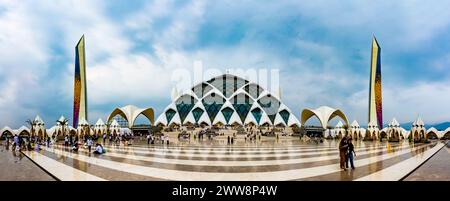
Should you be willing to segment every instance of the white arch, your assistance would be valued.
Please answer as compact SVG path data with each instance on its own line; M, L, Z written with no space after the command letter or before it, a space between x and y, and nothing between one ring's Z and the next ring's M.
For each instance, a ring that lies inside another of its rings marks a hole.
M450 127L448 127L448 128L441 132L441 134L440 138L444 137L446 134L450 132Z
M0 138L2 136L4 132L8 131L9 132L13 135L15 135L16 134L14 130L7 126L6 126L0 130Z
M283 119L279 113L280 112L278 112L275 117L274 121L274 125L278 125L281 124L285 126L286 126L286 124Z
M114 119L113 120L109 127L109 133L111 134L115 134L113 133L119 134L120 132L120 126L118 122Z
M171 120L168 124L168 125L172 125L170 124L174 123L178 125L181 125L181 119L178 113L177 111Z
M211 125L211 122L207 113L205 109L204 111L200 118L199 119L198 123L200 124L202 123L206 123L207 125Z
M338 116L342 118L347 126L349 125L347 118L343 112L339 109L335 109L327 106L322 106L318 108L313 110L307 108L302 111L301 116L301 124L304 125L306 121L312 117L312 116L316 116L319 120L323 128L326 129L328 124L328 121L332 119L336 116Z
M253 123L254 125L258 125L258 123L257 123L255 118L254 117L252 113L251 115L251 109L249 113L244 121L244 125L249 125L247 124Z
M155 122L155 125L157 125L161 124L165 126L168 125L168 124L165 112L160 115L159 116Z
M154 124L154 112L152 108L148 108L142 109L144 108L138 108L132 105L128 105L123 107L114 109L108 117L106 122L110 122L114 116L119 115L121 116L128 121L128 127L131 128L134 124L135 121L138 116L142 114L143 115L149 120L151 126L152 125Z
M437 137L440 138L444 136L444 135L440 130L439 132L436 128L433 127L429 128L426 132L427 137L430 133L432 133L436 134Z
M99 118L94 126L94 128L93 132L97 134L100 132L102 134L107 132L107 127L106 125L101 118Z
M257 125L264 125L262 124L268 123L269 125L273 125L270 119L264 110L262 110L262 115L260 121L261 122Z
M239 117L239 116L235 110L230 118L229 123L229 125L232 125L233 123L237 123L241 125L243 125L243 123ZM233 109L234 111L234 108Z
M226 125L226 122L224 117L221 111L222 110L220 110L214 119L212 125L215 125L220 122L221 124Z
M190 112L189 112L185 119L184 118L183 125L184 125L188 123L195 124L195 122L196 124L195 119L193 115L192 111Z
M25 126L21 126L20 128L16 130L16 134L18 135L23 132L25 131L26 132L30 135L31 135L30 129L29 128Z
M226 100L230 100L236 96L240 94L243 94L248 96L253 102L256 101L252 96L243 89L243 87L242 87L238 89Z

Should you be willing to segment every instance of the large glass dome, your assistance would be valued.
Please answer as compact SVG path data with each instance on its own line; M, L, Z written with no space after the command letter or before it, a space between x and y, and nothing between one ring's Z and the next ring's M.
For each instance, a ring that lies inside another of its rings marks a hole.
M155 124L169 125L174 124L181 125L192 124L196 124L217 125L215 124L230 125L234 124L245 125L251 124L256 125L267 125L287 126L300 125L299 121L281 101L279 97L275 96L256 84L234 75L225 74L196 85L186 92L177 96L173 102L167 106L163 112L158 118Z

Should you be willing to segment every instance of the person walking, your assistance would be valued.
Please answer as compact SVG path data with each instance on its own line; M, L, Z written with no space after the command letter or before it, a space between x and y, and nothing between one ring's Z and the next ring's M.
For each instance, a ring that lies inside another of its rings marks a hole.
M103 143L104 144L106 144L106 139L107 137L105 132L102 137Z
M14 135L13 140L13 149L11 150L15 151L17 147L20 147L20 143L19 145L20 141L18 135Z
M345 137L343 137L339 144L339 148L340 164L340 168L344 170L346 170L345 165L345 163L347 159L346 157L348 149L347 139L346 135Z
M65 135L64 140L64 145L66 148L69 144L69 139L67 135Z
M47 143L47 147L50 147L51 141L51 139L48 135L47 137L47 141L46 139Z
M93 142L91 138L88 138L87 140L87 144L89 153L91 153L91 148L93 144Z
M348 141L348 151L347 155L348 161L346 165L347 169L348 168L348 164L349 162L353 171L355 169L354 164L354 157L356 157L356 154L354 150L354 146L352 142L352 138L349 138Z

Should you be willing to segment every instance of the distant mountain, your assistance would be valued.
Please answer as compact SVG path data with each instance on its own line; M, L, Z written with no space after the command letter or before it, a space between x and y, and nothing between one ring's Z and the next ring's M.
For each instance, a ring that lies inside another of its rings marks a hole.
M441 123L428 126L426 127L428 128L435 127L436 129L442 131L440 130L444 130L448 128L449 126L450 128L450 122L445 122Z
M450 122L441 122L443 123L431 124L425 124L425 128L429 129L429 128L433 127L440 131L443 130L448 129L446 128L450 127ZM406 123L401 123L400 126L405 129L408 130L410 130L413 122L408 122ZM387 125L387 124L383 126L385 127L389 126Z
M409 122L405 123L401 123L400 126L401 127L407 130L410 130L412 126L413 122Z

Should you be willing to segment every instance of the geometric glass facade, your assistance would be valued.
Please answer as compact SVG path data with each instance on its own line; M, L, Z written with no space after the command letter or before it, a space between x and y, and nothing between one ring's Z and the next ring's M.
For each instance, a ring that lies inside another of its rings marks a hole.
M250 123L257 125L267 124L272 125L277 125L281 123L288 126L295 124L300 125L295 116L291 114L290 110L283 104L280 99L267 91L257 84L237 76L229 74L224 74L200 83L190 88L190 91L186 92L169 105L160 116L155 123L160 123L167 125L174 123L183 125L187 123L199 124L204 123L208 125L213 125L219 123L226 125L237 123L242 125L246 125Z
M176 113L176 111L172 109L170 109L165 112L166 116L167 123L168 122L170 122L175 115Z

